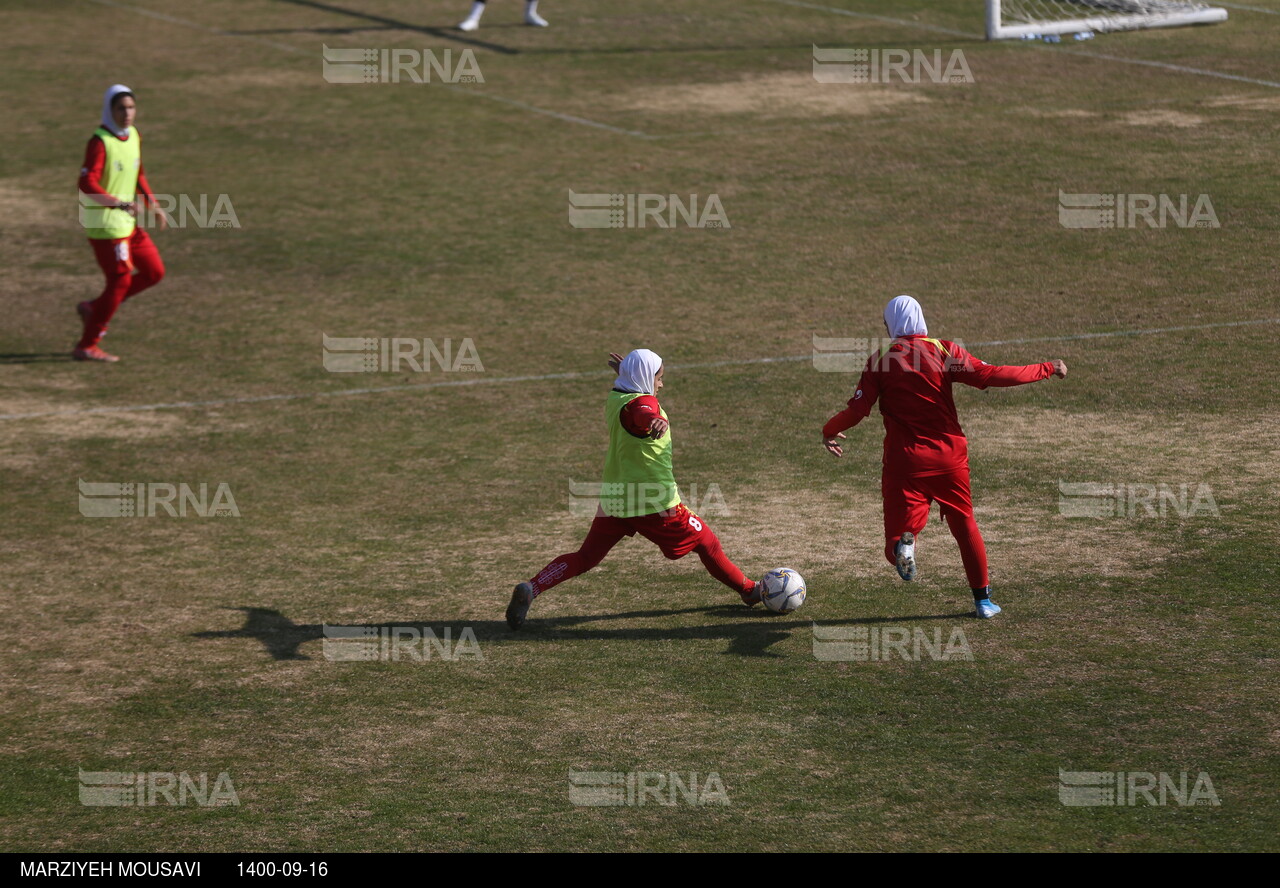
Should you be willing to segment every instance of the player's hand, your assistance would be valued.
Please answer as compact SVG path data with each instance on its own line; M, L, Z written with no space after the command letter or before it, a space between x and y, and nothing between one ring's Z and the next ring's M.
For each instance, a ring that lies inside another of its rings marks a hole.
M610 353L608 364L609 367L616 373L620 371L620 365L624 357L616 353Z
M649 431L649 435L653 440L660 440L669 428L669 421L661 417L655 417L651 423Z
M136 218L137 214L137 204L134 202L123 202L117 205L117 208L122 210L131 216Z
M1055 359L1051 362L1054 368L1053 376L1057 378L1065 378L1067 374L1067 367L1064 361L1059 359Z
M827 451L838 457L842 457L843 451L838 439L845 439L846 435L842 433L838 433L832 437L824 437L823 442Z

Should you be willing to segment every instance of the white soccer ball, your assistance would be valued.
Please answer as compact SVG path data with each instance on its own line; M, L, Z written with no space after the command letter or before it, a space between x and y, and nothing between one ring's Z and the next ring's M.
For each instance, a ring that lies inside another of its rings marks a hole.
M763 587L761 593L761 598L766 608L777 613L791 613L804 603L807 595L807 587L801 575L793 569L784 567L771 570L763 577Z

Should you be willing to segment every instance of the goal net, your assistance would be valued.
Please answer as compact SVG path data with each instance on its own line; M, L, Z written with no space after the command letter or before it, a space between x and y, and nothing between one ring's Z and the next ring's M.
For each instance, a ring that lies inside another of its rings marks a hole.
M1192 0L987 0L987 39L992 40L1067 33L1097 32L1211 23L1227 20L1227 10Z

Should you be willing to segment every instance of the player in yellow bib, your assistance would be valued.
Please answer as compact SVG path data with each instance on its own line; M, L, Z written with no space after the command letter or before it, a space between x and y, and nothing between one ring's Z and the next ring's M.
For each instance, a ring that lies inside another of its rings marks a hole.
M137 104L130 88L117 83L105 92L101 124L89 140L79 182L81 220L107 282L98 299L78 303L77 310L83 325L82 336L72 355L77 360L112 362L119 360L98 345L121 302L158 283L164 276L164 267L155 244L138 222L139 208L149 204L160 228L167 227L167 217L159 207L146 179L141 160L140 135L133 125Z
M624 357L612 353L608 364L618 375L604 407L609 444L604 467L598 512L580 549L553 559L533 579L516 585L505 616L512 630L521 628L534 597L596 566L621 539L638 533L656 544L668 559L678 559L695 551L710 574L737 592L748 607L760 601L759 584L749 579L723 552L718 538L704 520L687 509L681 502L672 468L672 441L669 422L655 395L663 386L663 369L660 357L648 349L637 349Z

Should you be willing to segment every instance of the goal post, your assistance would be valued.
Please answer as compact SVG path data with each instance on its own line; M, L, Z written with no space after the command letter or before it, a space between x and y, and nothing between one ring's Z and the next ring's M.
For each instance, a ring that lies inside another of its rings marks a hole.
M988 40L1013 39L1022 37L1087 32L1105 33L1111 31L1214 23L1226 20L1228 15L1225 9L1193 0L986 0L986 35Z

